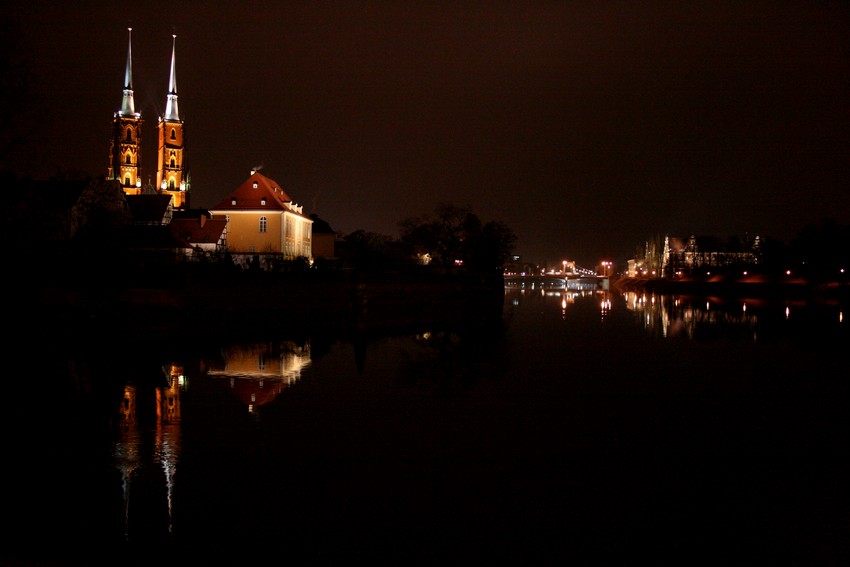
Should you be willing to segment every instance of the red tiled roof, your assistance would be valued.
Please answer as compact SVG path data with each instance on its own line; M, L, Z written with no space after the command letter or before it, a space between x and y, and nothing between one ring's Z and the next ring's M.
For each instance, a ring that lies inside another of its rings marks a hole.
M292 203L292 199L285 193L277 182L259 173L254 172L251 176L229 195L214 206L209 209L214 210L292 210L286 205ZM265 204L261 203L265 197ZM234 198L236 205L233 204Z
M247 379L242 378L234 380L233 393L246 405L262 406L272 401L287 387L287 383L281 378Z

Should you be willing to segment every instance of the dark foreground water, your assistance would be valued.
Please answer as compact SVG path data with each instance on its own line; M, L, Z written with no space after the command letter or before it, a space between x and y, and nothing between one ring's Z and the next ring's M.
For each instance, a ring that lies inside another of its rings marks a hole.
M58 333L12 334L4 406L2 565L153 565L346 564L364 560L373 564L560 565L850 565L850 434L847 307L838 305L742 301L507 288L503 317L401 333L355 330L340 336L298 336L296 323L281 323L281 334L235 344L215 342L158 348L149 337Z

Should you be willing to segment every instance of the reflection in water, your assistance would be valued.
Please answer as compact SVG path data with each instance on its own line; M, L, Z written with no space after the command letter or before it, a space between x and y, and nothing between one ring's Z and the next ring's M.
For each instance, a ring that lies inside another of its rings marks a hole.
M272 401L287 387L300 379L302 371L310 365L311 350L309 341L301 345L291 341L285 341L278 343L271 343L234 345L222 348L222 360L211 363L207 375L229 379L229 388L247 407L250 414L255 415L258 408Z
M181 452L181 396L189 387L182 365L171 364L166 368L155 368L141 374L137 372L132 382L125 384L114 422L116 431L112 452L114 466L120 471L123 519L124 540L149 541L160 528L169 536L173 533L173 500L176 474ZM209 362L207 376L228 378L231 391L245 404L252 415L256 416L257 408L271 401L288 386L300 379L301 373L310 363L310 342L301 345L285 341L280 343L267 343L226 346L221 351L221 359Z
M724 305L718 301L713 307L711 300L702 301L675 295L660 295L631 292L626 292L624 296L627 308L640 316L636 318L650 334L667 338L680 337L694 339L700 330L710 327L744 331L756 341L758 317L752 311L748 312L746 302L742 302L739 306Z
M151 477L164 483L165 488L164 503L167 516L167 532L173 532L173 502L174 478L180 454L180 394L185 385L183 369L177 365L171 365L168 370L163 368L161 376L155 376L153 381L125 385L117 420L117 438L114 443L113 454L115 465L121 473L124 521L124 538L130 539L131 503L137 504L133 497L136 487L142 494L138 502L141 507L157 506L159 502L146 501L148 490L152 487L147 483Z
M561 283L546 281L541 282L532 281L527 283L516 282L506 285L506 297L511 307L518 307L529 294L538 294L546 300L557 300L560 304L561 319L566 320L568 308L582 298L595 297L599 298L601 320L604 322L612 307L609 291L600 291L596 283L576 283L566 287Z
M794 332L796 324L809 330L800 333L811 333L818 330L828 333L834 326L843 324L843 307L837 303L814 304L802 301L781 299L770 300L746 298L730 299L715 297L704 298L667 294L657 294L630 291L622 295L627 308L636 315L635 320L651 335L666 338L681 337L691 339L719 336L730 338L737 336L752 342L760 341L767 331L774 334Z
M731 534L758 535L768 545L783 545L788 537L808 551L846 526L846 366L843 356L848 331L841 306L825 306L821 321L808 306L787 302L742 301L530 287L505 290L504 316L499 320L385 336L315 337L302 343L274 339L255 344L205 345L202 353L172 352L149 365L121 350L108 357L101 348L87 358L71 348L44 376L58 380L43 392L43 432L20 441L37 449L23 475L28 483L19 508L11 510L24 536L84 543L125 539L160 559L164 542L212 556L217 542L230 542L241 550L263 541L274 541L282 551L331 549L347 556L370 545L404 552L432 547L436 558L459 558L446 551L453 542L478 559L489 551L521 550L516 564L558 564L568 545L652 556L676 538L684 542L670 553L707 548ZM827 357L809 356L783 335L782 348L761 348L799 322L800 338L819 327L832 331ZM370 367L350 367L353 341L369 349ZM642 356L654 360L651 371L622 372ZM76 493L63 497L54 489L57 475ZM707 346L699 339L742 336L742 342L717 341ZM671 381L666 378L686 367L688 379ZM58 440L50 454L41 455L46 440ZM80 420L91 407L97 419ZM184 564L207 563L194 556ZM651 550L660 532L665 540Z

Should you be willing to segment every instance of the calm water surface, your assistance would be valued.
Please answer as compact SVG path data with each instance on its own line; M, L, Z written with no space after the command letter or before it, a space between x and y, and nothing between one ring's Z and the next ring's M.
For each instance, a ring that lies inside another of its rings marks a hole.
M382 564L664 565L848 565L850 533L847 306L658 296L516 287L506 289L503 317L392 334L354 329L343 336L294 336L282 327L280 335L240 343L158 348L146 337L45 333L12 342L7 394L5 527L0 565L233 564L330 564L365 559Z

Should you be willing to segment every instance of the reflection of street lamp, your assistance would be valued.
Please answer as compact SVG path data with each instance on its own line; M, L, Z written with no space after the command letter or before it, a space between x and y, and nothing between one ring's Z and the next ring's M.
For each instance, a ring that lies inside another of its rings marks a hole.
M602 270L602 274L600 274L604 277L608 277L608 271L612 264L610 261L602 261L601 264Z

